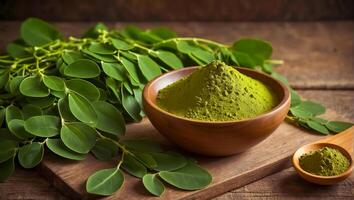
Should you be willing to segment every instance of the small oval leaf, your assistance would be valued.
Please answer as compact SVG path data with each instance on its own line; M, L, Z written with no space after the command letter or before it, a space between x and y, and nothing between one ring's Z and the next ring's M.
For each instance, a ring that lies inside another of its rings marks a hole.
M123 184L124 180L124 177L121 171L121 170L114 168L110 169L106 169L100 170L96 172L88 178L86 185L86 190L88 193L100 195L104 196L108 196L120 189Z
M44 150L43 145L38 142L34 142L23 146L19 149L18 156L19 163L20 163L22 167L27 168L27 169L32 168L36 166L40 163L42 159L44 154Z
M88 81L81 79L71 79L66 82L66 85L68 89L74 91L87 99L91 101L97 101L100 97L100 93L98 89L95 85Z
M70 64L65 68L64 73L65 75L70 77L85 78L92 78L96 77L100 75L100 69L97 64L93 61L88 59L79 59Z
M57 91L64 91L65 89L65 84L62 78L55 76L44 76L43 79L43 83L50 89Z
M79 120L85 123L92 124L96 124L97 120L97 115L92 105L87 99L80 95L75 93L70 93L68 96L69 106L71 113Z
M147 80L151 80L161 74L161 70L159 65L153 60L148 56L144 55L138 55L137 57L138 61L138 65L142 73Z
M38 76L32 76L25 78L21 83L19 89L21 93L22 94L29 97L45 97L49 95L49 91L47 87L46 87Z
M62 157L73 160L84 160L86 156L85 154L80 154L73 151L66 147L62 141L60 140L62 139L48 139L46 143L48 148L54 153Z
M165 189L164 185L163 184L157 177L155 174L148 174L144 175L143 179L142 179L144 187L152 194L156 196L161 196L163 193Z
M93 147L95 145L96 137L96 133L94 129L87 125L83 123L79 122L75 122L71 123L67 123L63 125L61 129L60 136L64 144L70 149L78 153L85 154L89 152Z
M59 134L59 128L60 120L57 116L49 115L43 115L39 116L35 116L30 118L25 121L25 125L24 126L26 131L36 136L45 137L50 137L55 136Z

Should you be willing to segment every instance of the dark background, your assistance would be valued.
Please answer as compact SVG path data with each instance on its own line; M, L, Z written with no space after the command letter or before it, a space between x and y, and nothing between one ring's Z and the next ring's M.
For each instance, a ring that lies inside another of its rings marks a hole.
M136 21L134 22L143 21L297 21L332 20L349 20L354 19L354 0L0 0L0 20L22 20L31 16L53 21Z

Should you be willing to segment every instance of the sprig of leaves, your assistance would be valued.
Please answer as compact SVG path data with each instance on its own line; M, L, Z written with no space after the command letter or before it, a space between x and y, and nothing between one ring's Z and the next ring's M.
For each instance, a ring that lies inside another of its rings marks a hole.
M98 171L89 177L86 188L89 193L101 195L111 195L123 185L124 179L123 171L142 180L143 185L153 195L160 196L164 190L164 182L183 190L198 190L210 184L212 177L191 159L174 152L164 151L158 144L145 140L121 140L125 132L125 122L140 121L144 115L141 97L143 87L150 80L164 72L192 65L204 65L216 59L221 60L229 64L260 70L286 83L291 90L292 96L292 104L288 119L304 127L323 133L338 132L352 125L348 123L323 120L317 116L325 112L324 107L316 103L301 100L295 91L290 88L285 78L272 69L283 61L271 60L272 48L270 44L264 41L255 39L240 39L230 46L201 38L179 38L170 29L160 28L144 30L131 26L126 27L121 30L108 30L104 24L100 23L90 29L80 38L70 37L66 39L51 25L39 19L29 18L21 24L21 37L7 46L7 54L0 57L0 182L5 180L13 173L16 159L23 168L33 168L42 161L45 146L56 155L73 160L83 160L89 152L100 160L110 160L116 157L120 157L116 167Z

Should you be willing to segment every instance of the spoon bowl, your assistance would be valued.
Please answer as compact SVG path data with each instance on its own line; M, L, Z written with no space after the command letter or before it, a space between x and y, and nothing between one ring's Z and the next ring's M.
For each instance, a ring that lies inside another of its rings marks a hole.
M351 154L347 148L344 148L340 145L328 142L315 142L317 143L313 143L305 145L299 148L294 154L292 160L293 165L297 173L304 179L310 182L321 185L332 185L344 180L345 179L350 176L353 170L353 160L351 156ZM299 162L299 159L302 155L307 153L311 151L315 151L324 147L328 147L333 148L338 150L345 156L349 159L350 163L350 165L346 171L338 175L334 176L322 176L309 173L302 169ZM348 137L352 137L352 132L353 128L351 128L340 134L332 137L342 138ZM332 141L330 140L329 140L331 137L326 138L326 141ZM351 140L353 139L351 138L347 138ZM337 141L338 143L338 140L334 140Z

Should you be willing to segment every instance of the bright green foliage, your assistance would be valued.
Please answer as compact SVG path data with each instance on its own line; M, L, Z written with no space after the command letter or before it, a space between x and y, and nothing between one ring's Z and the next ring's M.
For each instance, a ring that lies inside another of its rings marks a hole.
M152 194L156 196L161 196L165 189L163 183L158 179L156 175L152 174L146 174L143 178L143 183L146 189Z

